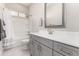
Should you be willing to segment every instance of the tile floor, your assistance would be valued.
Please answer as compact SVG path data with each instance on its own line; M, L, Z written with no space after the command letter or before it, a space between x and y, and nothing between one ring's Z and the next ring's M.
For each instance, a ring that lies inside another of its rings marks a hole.
M12 48L4 49L3 52L2 56L30 56L29 50L26 44L24 43L20 45Z

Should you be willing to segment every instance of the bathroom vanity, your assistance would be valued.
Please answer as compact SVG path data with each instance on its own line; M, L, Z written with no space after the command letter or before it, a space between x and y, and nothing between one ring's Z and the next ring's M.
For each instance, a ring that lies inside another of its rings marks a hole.
M76 32L72 33L73 32L58 31L59 32L56 32L50 35L51 34L43 33L31 33L30 36L30 54L33 56L79 56L79 42L78 37L79 39L78 35L79 33L74 33Z

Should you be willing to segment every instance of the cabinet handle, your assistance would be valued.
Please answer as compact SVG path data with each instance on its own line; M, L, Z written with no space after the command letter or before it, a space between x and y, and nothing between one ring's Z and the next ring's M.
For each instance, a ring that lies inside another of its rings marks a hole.
M65 48L62 48L59 50L69 55L72 55L73 53L64 49Z
M38 50L41 51L41 47L42 46L38 45Z
M42 47L40 45L39 47L39 51L41 52L42 51Z
M37 47L37 48L39 52L39 44Z
M32 36L29 37L32 38Z
M38 47L39 53L41 50L41 46L39 44Z
M40 45L38 45L39 56L40 55L41 56L42 49Z
M32 46L34 42L32 40Z

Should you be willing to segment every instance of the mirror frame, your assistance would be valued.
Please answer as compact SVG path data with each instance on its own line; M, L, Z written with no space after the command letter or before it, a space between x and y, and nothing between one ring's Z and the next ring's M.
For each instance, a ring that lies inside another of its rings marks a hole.
M47 17L47 3L45 3L44 6L44 12L45 24L45 28L65 28L65 24L64 17L64 3L62 3L62 25L59 25L47 26L46 22L47 18L46 15Z

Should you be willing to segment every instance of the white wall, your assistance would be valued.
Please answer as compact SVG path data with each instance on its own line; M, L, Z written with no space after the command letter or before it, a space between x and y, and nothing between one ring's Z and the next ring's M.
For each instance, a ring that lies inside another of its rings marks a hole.
M2 16L4 5L3 3L0 3L0 19L4 18Z
M36 31L34 32L41 30L43 30L44 29L45 31L45 27L44 20L45 22L44 17L44 4L42 3L35 3L31 5L30 8L30 12L29 10L30 14L31 15L32 15L29 20L30 20L31 24L30 22L31 26L31 31ZM41 16L43 19L43 25L44 26L40 27L40 20ZM60 27L59 29L55 29L57 30L61 30ZM64 30L65 30L65 28L61 29Z
M65 5L65 21L67 30L72 31L79 31L79 3L68 3L66 4Z
M0 3L0 8L4 8L5 7L4 3Z
M35 3L31 5L30 9L29 13L30 11L30 15L32 15L30 18L31 26L31 28L32 26L31 31L37 31L45 27L43 25L41 28L40 23L41 18L42 18L44 22L44 4L42 3Z
M64 14L65 14L64 16L65 18L64 17L66 28L62 28L65 30L72 31L79 31L79 3L66 3L64 7L65 9L64 10ZM33 22L32 26L33 28L32 29L33 31L37 31L41 29L39 25L40 21L39 23L40 17L40 16L44 16L43 13L44 12L43 9L43 4L37 3L39 4L33 4L30 8L30 14L33 16L29 18L33 18L30 20ZM43 28L44 28L44 27L43 26ZM60 30L61 30L61 29L60 28Z

